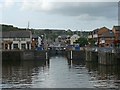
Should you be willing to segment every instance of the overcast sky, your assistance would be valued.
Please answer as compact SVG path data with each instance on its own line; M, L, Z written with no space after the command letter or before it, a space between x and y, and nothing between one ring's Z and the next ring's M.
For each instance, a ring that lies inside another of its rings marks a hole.
M65 0L23 0L0 0L0 23L13 25L22 28L26 28L27 26L28 20L30 23L30 28L45 28L60 29L83 30L91 30L105 26L111 29L114 25L118 25L118 1L120 0L105 0L107 1L101 0L84 0L84 2L81 0L66 0L66 3Z

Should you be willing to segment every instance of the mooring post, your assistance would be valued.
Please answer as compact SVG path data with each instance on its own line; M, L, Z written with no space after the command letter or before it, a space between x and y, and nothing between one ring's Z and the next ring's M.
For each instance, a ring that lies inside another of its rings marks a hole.
M73 57L72 56L73 56L72 53L73 54L71 49L71 51L71 61Z
M70 64L72 67L72 60L70 60Z
M48 65L48 61L46 60L45 64L46 62L46 67Z
M48 58L48 54L46 50L46 61Z

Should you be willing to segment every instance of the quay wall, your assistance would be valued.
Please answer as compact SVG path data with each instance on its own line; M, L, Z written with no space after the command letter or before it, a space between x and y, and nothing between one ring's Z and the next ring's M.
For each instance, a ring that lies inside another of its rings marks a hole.
M110 48L97 48L97 52L95 48L86 48L85 51L85 56L86 54L85 58L86 56L86 61L93 62L98 62L98 64L105 65L115 65L120 63L120 50L119 52L120 49Z
M46 59L46 51L42 51L28 50L10 50L12 51L8 50L10 51L2 51L2 60L28 60L41 59Z
M85 58L86 56L86 61L91 62L98 62L98 52L90 51L85 51L85 56L86 54Z
M42 51L34 51L34 59L39 60L49 59L48 53L49 52L44 50ZM47 57L46 55L47 53Z
M97 62L98 64L105 65L111 65L120 64L120 52L114 52L106 51L101 49L97 51L94 51L90 49L86 49L84 50L79 50L81 51L73 50L72 50L57 51L57 53L55 50L51 51L52 50L47 51L43 50L44 51L28 50L13 50L9 51L11 50L2 51L2 60L44 60L49 59L49 57L56 55L60 55L65 56L69 59L67 60L84 60L88 62Z
M81 50L82 51L69 50L67 51L65 52L67 52L66 55L69 61L70 60L85 60L85 51Z
M21 51L19 51L15 50L17 51L2 51L2 60L21 60Z
M116 55L115 57L115 53L107 52L98 52L98 63L104 65L114 65L118 63L117 60Z

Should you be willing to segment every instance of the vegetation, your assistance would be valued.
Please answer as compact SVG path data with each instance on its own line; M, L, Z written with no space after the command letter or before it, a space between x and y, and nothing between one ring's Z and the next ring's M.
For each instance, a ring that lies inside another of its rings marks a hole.
M2 26L2 30L3 32L6 31L11 31L24 30L28 30L32 32L32 34L35 34L39 36L44 35L44 38L45 36L48 40L48 38L53 41L56 39L54 38L56 38L60 35L68 35L72 36L74 34L78 34L80 37L82 34L82 37L85 37L87 36L89 32L81 31L73 31L69 29L67 30L60 30L56 29L58 30L54 29L33 29L21 28L15 27L12 25L5 25L1 24L0 26ZM84 40L83 41L86 39L84 38L83 38ZM83 45L85 44L80 44Z
M89 39L88 41L91 46L95 46L95 40L93 39Z
M88 44L88 42L87 38L83 37L79 38L78 41L77 39L75 43L77 43L81 46L84 46Z
M22 29L15 27L12 26L14 25L0 25L2 28L3 33L5 31L15 31L20 30L24 30L26 29Z

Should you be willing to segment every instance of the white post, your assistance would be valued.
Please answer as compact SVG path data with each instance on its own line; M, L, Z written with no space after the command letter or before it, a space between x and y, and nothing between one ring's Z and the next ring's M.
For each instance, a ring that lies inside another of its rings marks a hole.
M13 44L12 42L11 48L13 51Z
M26 49L25 47L26 51L28 49L27 44L26 42L25 46L26 44Z
M48 66L48 61L46 59L46 66Z
M71 57L71 61L72 59L72 49L71 52L71 56L70 54Z
M70 62L70 63L72 67L72 59Z
M46 61L48 58L48 53L46 51Z
M9 51L10 47L10 46L9 43L7 48Z
M19 42L19 48L21 51L21 42Z
M29 49L31 50L31 42L29 45Z

